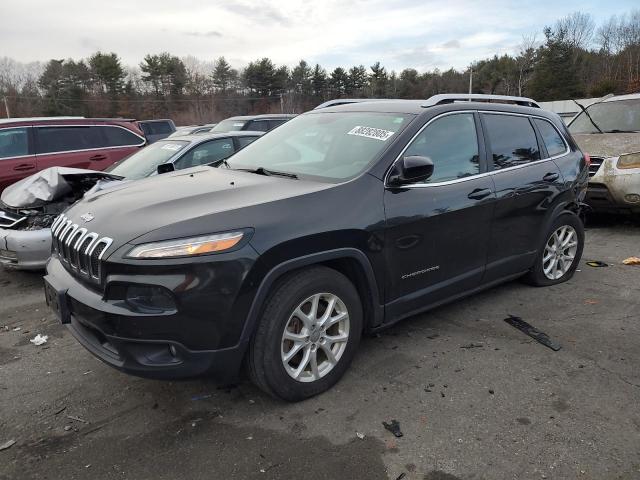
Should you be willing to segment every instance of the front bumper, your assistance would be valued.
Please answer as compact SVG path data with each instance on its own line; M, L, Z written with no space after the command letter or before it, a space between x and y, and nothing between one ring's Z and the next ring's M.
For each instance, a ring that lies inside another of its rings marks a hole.
M626 169L618 169L616 165L618 157L604 158L601 166L589 180L586 201L593 210L625 210L635 212L640 212L640 168Z
M186 378L209 374L220 380L230 380L236 377L240 369L247 343L238 338L233 340L226 334L230 324L234 324L240 332L245 323L241 317L236 321L226 314L218 297L215 288L200 281L191 283L203 285L201 293L207 297L204 301L196 290L176 298L177 309L163 313L140 313L129 308L124 301L105 299L102 293L83 283L72 275L54 254L48 263L46 280L63 292L70 317L67 327L77 340L96 357L111 366L126 373L146 378L167 379ZM116 275L112 284L142 280L148 284L167 284L166 279L176 279L176 273L165 275ZM225 301L229 304L235 296L227 294ZM105 292L109 291L109 278ZM229 283L225 283L226 292L229 288ZM217 308L209 309L214 304ZM215 269L210 265L207 269Z
M12 268L26 270L40 270L44 269L51 254L51 232L50 228L34 230L21 230L0 228L0 264Z

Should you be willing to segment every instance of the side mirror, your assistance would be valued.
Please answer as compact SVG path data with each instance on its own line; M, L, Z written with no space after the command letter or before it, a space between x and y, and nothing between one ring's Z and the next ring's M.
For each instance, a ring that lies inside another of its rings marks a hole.
M429 157L419 156L407 156L395 164L388 178L388 182L390 186L400 186L406 184L414 183L428 179L433 173L434 169L434 165L432 161Z
M157 166L157 172L158 174L162 174L171 172L175 171L175 165L172 163L165 163Z

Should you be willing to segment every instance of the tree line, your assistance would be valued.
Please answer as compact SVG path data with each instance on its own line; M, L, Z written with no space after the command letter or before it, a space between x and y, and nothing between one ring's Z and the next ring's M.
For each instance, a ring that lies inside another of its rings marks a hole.
M146 55L137 67L126 67L116 53L97 52L86 59L52 59L45 63L22 63L7 57L0 58L0 103L1 115L8 109L12 117L50 115L117 116L143 118L171 117L179 124L212 122L232 115L283 111L297 113L307 110L328 99L341 97L404 98L425 98L438 93L465 93L472 75L474 93L484 93L528 96L540 101L555 100L636 92L640 92L640 10L634 10L625 15L612 17L598 26L589 14L575 12L544 28L542 37L525 36L516 52L474 62L464 70L449 69L420 72L413 68L405 68L400 72L390 71L379 62L366 66L337 67L329 71L318 64L312 65L302 60L294 67L278 66L269 58L257 59L238 71L222 55L210 63L191 57L180 58L168 53Z

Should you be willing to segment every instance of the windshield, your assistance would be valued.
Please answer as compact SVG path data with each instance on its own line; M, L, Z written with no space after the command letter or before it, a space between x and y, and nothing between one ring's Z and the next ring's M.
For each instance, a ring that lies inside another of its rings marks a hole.
M176 141L160 140L144 148L124 159L107 168L105 171L112 174L121 176L131 180L141 179L149 176L155 173L158 165L165 163L173 156L187 146L189 142L183 141Z
M583 134L600 133L598 127L603 133L620 132L640 132L640 99L632 99L606 102L594 104L586 109L589 115L582 111L569 125L569 129L572 134Z
M225 132L223 133L234 131L238 131L242 129L246 122L246 120L239 120L227 119L217 124L210 132Z
M257 170L257 168L333 181L342 181L353 177L364 171L378 155L412 119L415 115L365 112L314 113L299 116L277 128L243 149L227 160L230 168Z

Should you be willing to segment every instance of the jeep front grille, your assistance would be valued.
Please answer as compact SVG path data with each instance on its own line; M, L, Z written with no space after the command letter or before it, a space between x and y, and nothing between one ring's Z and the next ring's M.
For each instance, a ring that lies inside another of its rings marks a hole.
M91 232L68 219L65 215L60 215L51 226L52 236L52 248L66 267L72 271L95 281L101 281L101 260L109 247L113 243L113 239L106 237L101 237L97 232Z
M604 160L604 158L600 157L589 157L591 158L591 162L589 168L589 177L593 177L597 172L601 166Z

